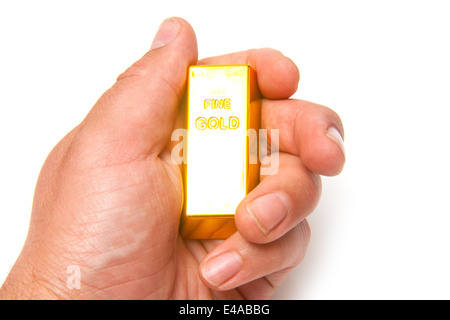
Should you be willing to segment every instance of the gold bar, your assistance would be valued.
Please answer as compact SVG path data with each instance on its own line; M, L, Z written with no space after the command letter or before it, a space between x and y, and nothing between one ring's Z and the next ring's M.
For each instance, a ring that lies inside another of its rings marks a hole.
M257 140L260 118L260 95L257 88L255 71L247 65L223 65L219 66L199 65L189 67L187 94L187 112L186 116L187 140L185 147L186 162L183 167L184 175L184 204L181 222L181 234L186 239L220 239L227 238L236 231L234 216L236 208L240 202L258 183L259 175L259 162L255 156L256 150L252 145Z

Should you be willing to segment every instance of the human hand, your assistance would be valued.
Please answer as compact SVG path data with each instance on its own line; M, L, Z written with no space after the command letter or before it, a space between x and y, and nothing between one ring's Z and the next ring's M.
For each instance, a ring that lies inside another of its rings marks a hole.
M305 218L316 207L321 191L320 175L335 175L341 172L345 160L342 138L343 129L339 117L328 108L305 101L288 99L297 89L300 74L294 63L274 49L251 50L197 61L197 44L194 32L187 22L178 18L170 18L162 24L153 42L151 50L119 76L115 84L103 94L83 121L60 141L51 152L42 168L36 188L29 231L23 250L0 291L0 298L149 299L267 299L287 275L304 257L311 233ZM262 94L261 127L268 129L279 129L279 169L277 174L262 176L260 184L242 201L236 211L237 232L226 240L184 240L179 236L178 227L182 204L182 176L178 165L172 162L169 147L185 88L188 65L198 64L250 64L257 72L257 81ZM80 288L71 290L66 286L68 266L78 266L81 272Z

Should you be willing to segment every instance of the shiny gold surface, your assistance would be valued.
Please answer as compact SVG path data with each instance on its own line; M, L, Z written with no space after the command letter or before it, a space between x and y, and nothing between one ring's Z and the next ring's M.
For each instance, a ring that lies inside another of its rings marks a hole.
M234 216L236 208L242 199L258 183L258 165L256 151L249 139L256 141L256 135L259 129L260 99L256 83L256 75L248 65L234 65L212 66L205 65L189 67L187 97L187 126L186 163L184 167L184 205L181 226L181 235L187 239L209 239L226 238L236 231Z

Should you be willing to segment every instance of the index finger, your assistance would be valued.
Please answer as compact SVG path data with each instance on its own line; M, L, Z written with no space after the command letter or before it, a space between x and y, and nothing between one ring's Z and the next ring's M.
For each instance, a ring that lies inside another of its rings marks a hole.
M298 83L300 78L299 70L292 60L285 56L279 51L269 48L255 49L218 56L202 59L198 61L198 65L245 64L249 64L256 72L258 86L263 96L270 99L284 99L288 98L295 93L298 87Z

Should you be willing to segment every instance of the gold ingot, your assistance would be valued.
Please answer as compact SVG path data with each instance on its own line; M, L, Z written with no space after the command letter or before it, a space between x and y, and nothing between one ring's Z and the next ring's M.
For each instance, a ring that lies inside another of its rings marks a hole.
M257 87L255 71L247 65L198 65L189 67L187 93L187 112L186 117L187 139L185 146L186 162L183 166L184 180L184 201L181 222L181 235L186 239L225 239L236 231L234 220L235 210L244 197L257 185L259 177L259 162L256 156L256 148L251 148L251 144L256 142L260 121L260 95Z

